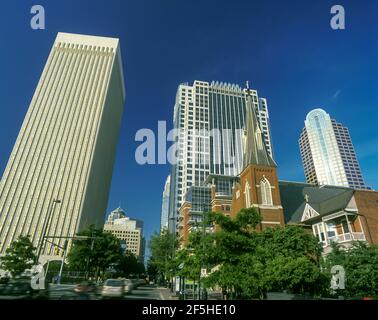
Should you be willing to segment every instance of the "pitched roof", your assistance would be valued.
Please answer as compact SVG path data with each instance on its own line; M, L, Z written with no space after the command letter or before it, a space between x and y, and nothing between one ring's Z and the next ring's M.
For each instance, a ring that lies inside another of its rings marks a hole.
M267 151L261 131L259 127L256 114L253 110L252 99L249 89L247 89L246 117L245 139L243 161L243 168L245 168L249 165L254 165L277 166L273 159L272 159Z
M281 202L283 207L286 223L300 223L306 204L307 203L322 216L345 209L353 195L354 190L346 187L332 186L317 186L309 184L283 181L279 181L279 185L281 197Z

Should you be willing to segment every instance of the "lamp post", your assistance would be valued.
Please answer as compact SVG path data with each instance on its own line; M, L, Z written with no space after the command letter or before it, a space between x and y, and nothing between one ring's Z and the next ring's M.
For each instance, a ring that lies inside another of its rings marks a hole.
M175 245L176 235L176 231L175 231L171 234L173 234L172 241L172 260L174 260L175 254ZM175 278L175 270L173 267L173 273L171 283L171 291L173 294L173 287L174 283L173 279ZM171 220L173 220L177 222L177 219L174 217L172 217L168 219ZM176 226L173 227L176 229Z
M201 259L201 263L199 279L198 297L199 300L205 295L201 294L201 288L204 292L204 288L202 289L202 280L201 282L202 275L202 271L204 268L204 257L203 257L205 250L204 240L206 235L205 222L207 217L206 213L205 204L202 204L202 246L203 251Z
M50 203L49 206L47 216L45 219L42 231L41 237L39 241L38 249L37 254L36 265L38 265L39 259L42 252L43 246L44 246L44 242L47 230L51 217L52 214L55 208L55 205L61 203L62 201L54 198Z

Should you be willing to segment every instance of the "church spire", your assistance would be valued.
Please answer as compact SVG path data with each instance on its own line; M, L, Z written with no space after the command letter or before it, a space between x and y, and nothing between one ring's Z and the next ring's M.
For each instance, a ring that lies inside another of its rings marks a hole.
M248 165L253 165L272 166L276 167L276 163L274 161L267 152L265 144L263 140L262 134L258 124L256 113L255 113L252 101L251 89L249 87L249 83L247 80L246 85L246 119L244 137L244 146L243 167L244 170Z

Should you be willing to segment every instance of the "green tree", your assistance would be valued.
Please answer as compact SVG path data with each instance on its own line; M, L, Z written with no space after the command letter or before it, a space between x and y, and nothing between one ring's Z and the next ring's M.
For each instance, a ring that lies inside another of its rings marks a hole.
M326 277L321 273L319 265L321 253L321 249L316 238L305 232L303 228L291 226L268 228L257 233L256 228L261 222L261 216L255 208L241 209L234 219L219 213L209 213L206 224L216 223L220 230L214 233L203 235L194 233L190 238L187 250L178 255L179 262L184 262L188 270L193 269L198 274L199 265L211 270L210 275L203 280L207 287L220 287L232 299L248 299L253 298L262 299L266 297L266 293L271 290L278 291L287 290L293 293L304 293L319 294L323 291L326 284Z
M91 225L88 229L83 230L76 235L81 236L85 236L89 239L81 240L75 240L67 258L70 270L79 271L94 272L96 276L96 280L100 276L104 277L106 269L114 265L118 264L122 256L122 251L120 241L115 236L108 232L104 232L102 228L98 229Z
M36 249L30 240L29 236L19 236L16 241L14 241L6 251L5 256L0 258L1 267L5 270L10 272L12 277L18 276L22 274L26 270L31 268L35 263L37 258L35 254Z
M177 266L175 259L175 252L178 247L178 241L176 235L165 230L160 234L155 233L150 239L149 244L151 255L149 262L148 261L149 265L154 266L157 270L157 274L162 280L166 280L171 278L175 272Z
M373 297L378 298L378 245L369 245L363 242L356 242L347 250L338 244L334 243L332 246L332 250L326 257L323 263L324 273L331 279L331 270L332 266L340 265L345 269L345 289L337 292L338 295L342 295L346 297Z
M118 276L121 276L126 277L132 275L141 275L145 273L145 268L143 263L139 261L139 259L132 253L128 251L123 255L121 256L115 268Z
M202 252L202 260L206 261L206 265L213 270L210 274L204 281L208 287L212 287L219 286L232 299L242 299L254 297L262 297L265 293L267 284L263 275L263 267L262 263L259 259L258 250L259 236L255 229L261 223L261 215L253 208L249 208L240 210L234 219L218 213L209 213L207 223L215 223L221 228L218 232L207 235L201 239L207 244L197 246L200 248L206 248L206 252Z
M155 264L153 264L151 260L148 260L147 265L147 269L146 271L148 275L151 280L156 280L158 275L158 270Z

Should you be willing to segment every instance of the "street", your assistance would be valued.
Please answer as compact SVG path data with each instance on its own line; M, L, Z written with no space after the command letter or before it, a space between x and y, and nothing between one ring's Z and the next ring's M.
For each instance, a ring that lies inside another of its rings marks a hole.
M132 290L132 292L124 296L123 300L168 300L173 298L169 289L160 287L157 287L153 285L142 285ZM75 285L50 285L49 290L49 299L52 300L100 300L102 299L100 294L79 295L73 291Z
M145 286L140 286L132 291L131 293L126 295L125 298L127 300L136 300L134 299L141 300L151 299L154 300L161 300L164 298L161 294L161 290L159 290L156 286L148 285L143 285Z

